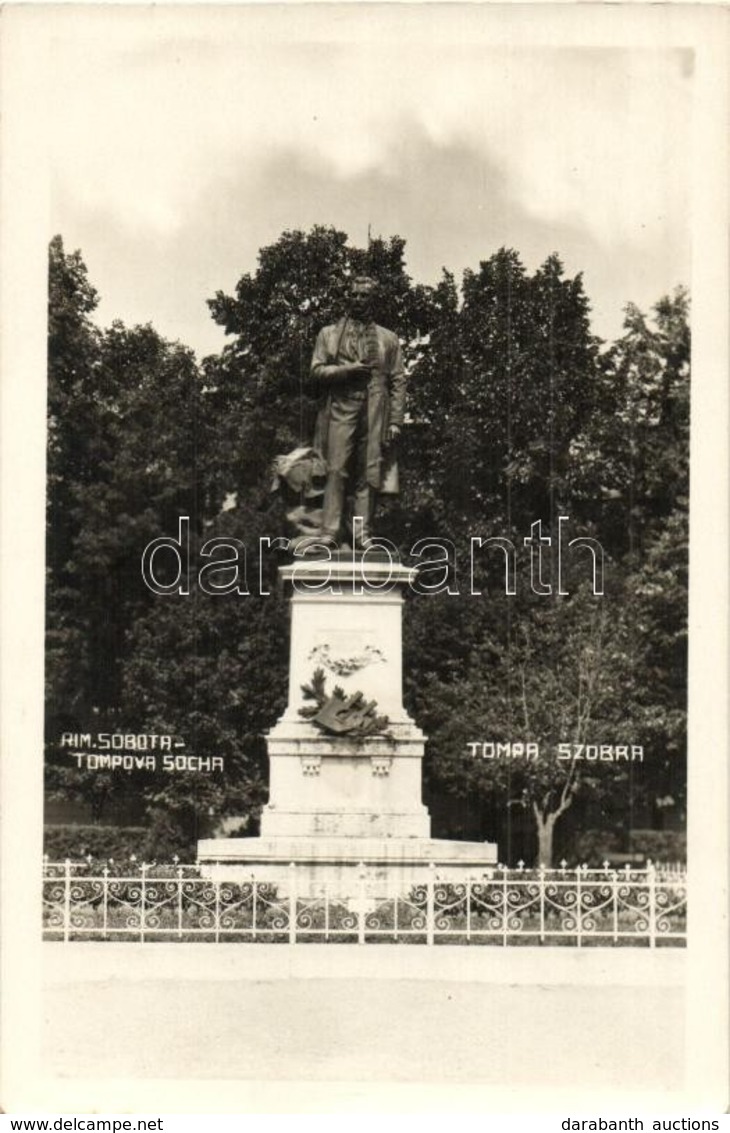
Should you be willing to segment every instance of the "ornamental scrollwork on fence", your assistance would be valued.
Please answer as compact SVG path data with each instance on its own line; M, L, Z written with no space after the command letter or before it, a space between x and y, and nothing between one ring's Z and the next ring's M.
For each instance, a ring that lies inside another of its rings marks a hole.
M374 876L363 870L342 883L348 892L310 891L293 866L283 884L255 878L241 879L203 877L194 867L141 866L133 873L93 872L90 863L46 863L43 884L44 932L48 939L173 940L372 941L383 939L421 943L448 942L506 945L528 939L534 944L641 943L683 944L686 936L686 883L676 872L664 877L660 871L518 870L495 868L475 878L451 880L430 868L427 877L403 892L381 897Z

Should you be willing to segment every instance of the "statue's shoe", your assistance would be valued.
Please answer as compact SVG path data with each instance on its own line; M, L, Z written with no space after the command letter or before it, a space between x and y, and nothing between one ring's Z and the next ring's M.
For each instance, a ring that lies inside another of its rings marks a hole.
M372 537L369 531L364 530L358 534L357 538L352 540L355 551L366 551L369 545Z

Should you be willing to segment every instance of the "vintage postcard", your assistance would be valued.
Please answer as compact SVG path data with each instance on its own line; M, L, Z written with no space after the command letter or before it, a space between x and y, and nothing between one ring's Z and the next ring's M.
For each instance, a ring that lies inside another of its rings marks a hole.
M542 1112L553 1127L661 1128L662 1114L713 1130L727 1104L727 998L727 10L709 5L351 4L5 6L2 13L3 699L4 1109L13 1112L225 1113L399 1110Z

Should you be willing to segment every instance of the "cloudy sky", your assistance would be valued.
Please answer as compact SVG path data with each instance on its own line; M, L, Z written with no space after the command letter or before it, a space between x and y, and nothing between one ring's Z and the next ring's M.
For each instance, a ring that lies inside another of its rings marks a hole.
M348 5L341 7L242 7L182 13L179 9L89 10L58 22L49 62L52 190L48 234L62 233L67 250L80 248L102 300L98 321L152 322L161 333L189 344L201 355L219 349L226 339L209 315L205 301L218 289L231 292L240 274L255 269L257 250L287 229L332 223L362 245L368 233L405 236L408 269L415 281L435 282L444 266L459 275L504 245L516 248L530 270L557 250L570 273L583 271L596 333L611 339L620 331L623 305L630 300L648 309L662 294L690 280L688 150L690 138L693 55L652 36L614 46L569 44L570 36L506 36L502 10L405 6L387 10Z

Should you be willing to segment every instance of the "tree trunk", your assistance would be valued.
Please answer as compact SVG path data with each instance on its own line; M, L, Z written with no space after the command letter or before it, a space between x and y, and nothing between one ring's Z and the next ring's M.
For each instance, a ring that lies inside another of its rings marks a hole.
M553 839L555 823L557 818L557 814L551 814L544 816L535 808L535 814L538 842L538 864L547 868L552 868L553 848Z

